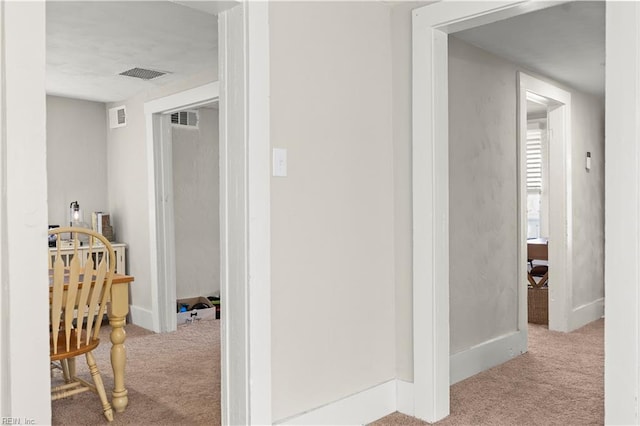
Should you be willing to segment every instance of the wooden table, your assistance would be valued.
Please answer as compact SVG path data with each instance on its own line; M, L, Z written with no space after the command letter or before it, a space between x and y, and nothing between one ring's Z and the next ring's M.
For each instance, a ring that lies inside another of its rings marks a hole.
M110 301L108 311L109 323L111 327L110 339L112 344L110 353L110 357L114 380L114 388L112 392L112 399L111 404L113 409L117 412L123 412L128 404L128 392L125 386L125 376L126 354L124 343L126 338L125 326L126 322L126 317L129 311L129 284L135 280L133 276L118 274L114 274L111 290ZM51 277L52 271L49 272Z
M548 240L543 238L527 240L527 258L530 260L548 260ZM530 284L534 287L541 287L545 285L548 280L549 274L548 268L541 280L537 283L528 271L528 280Z
M112 345L110 356L114 379L114 388L112 394L112 407L117 412L123 412L128 404L128 392L125 386L125 375L126 355L124 343L126 338L126 333L124 328L126 323L126 317L129 311L129 284L135 279L132 276L119 274L115 274L112 282L111 293L108 315L111 328L110 338Z

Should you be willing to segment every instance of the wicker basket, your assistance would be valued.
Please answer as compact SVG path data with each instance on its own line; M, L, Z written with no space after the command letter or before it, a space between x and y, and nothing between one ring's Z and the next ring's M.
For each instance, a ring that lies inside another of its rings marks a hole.
M548 325L548 287L540 288L536 288L528 287L528 323L543 324Z

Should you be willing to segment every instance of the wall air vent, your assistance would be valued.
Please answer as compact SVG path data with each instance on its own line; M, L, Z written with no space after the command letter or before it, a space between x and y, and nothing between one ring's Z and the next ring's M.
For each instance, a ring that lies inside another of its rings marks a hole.
M120 75L148 80L167 74L166 72L151 70L137 67L123 72L118 75Z
M126 110L125 106L120 106L113 108L109 109L109 120L110 128L115 128L122 127L126 126Z
M172 125L184 126L193 127L198 127L198 115L197 111L180 111L171 114L171 121Z

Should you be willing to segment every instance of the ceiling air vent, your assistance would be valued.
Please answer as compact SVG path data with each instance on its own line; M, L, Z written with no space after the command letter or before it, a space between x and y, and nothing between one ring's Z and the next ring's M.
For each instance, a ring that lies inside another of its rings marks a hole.
M109 109L109 118L110 128L115 128L122 127L126 126L126 110L125 106L120 106L113 108Z
M176 112L171 114L171 123L174 125L194 127L197 127L198 123L198 115L196 111L182 111Z
M139 78L145 80L149 80L166 74L166 72L151 70L137 67L123 72L118 75L121 75L130 77Z

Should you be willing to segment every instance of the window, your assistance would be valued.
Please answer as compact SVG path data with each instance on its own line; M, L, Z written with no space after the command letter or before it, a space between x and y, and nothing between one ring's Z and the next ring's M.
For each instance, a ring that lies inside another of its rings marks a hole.
M527 238L538 238L544 235L543 226L546 225L543 216L543 205L546 193L545 183L547 150L546 143L546 120L536 120L529 122L528 126L526 148L526 176L527 198L527 219L528 223Z

